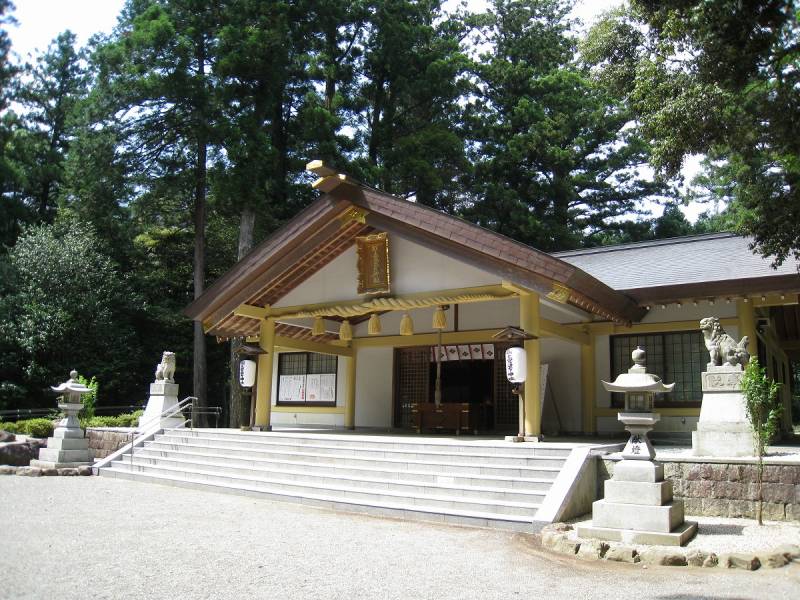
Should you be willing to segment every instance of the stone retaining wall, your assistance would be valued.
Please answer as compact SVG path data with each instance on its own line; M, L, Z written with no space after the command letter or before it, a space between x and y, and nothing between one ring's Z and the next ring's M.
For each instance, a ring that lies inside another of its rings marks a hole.
M129 431L125 429L115 428L89 428L86 432L89 442L89 448L92 450L95 461L106 457L131 441L131 436Z
M717 516L736 518L755 518L757 490L756 483L757 468L753 461L744 460L732 462L705 462L693 459L683 459L679 461L661 460L666 478L672 481L674 496L684 500L686 515ZM763 519L779 521L800 521L800 464L767 464L764 469L763 482ZM603 496L603 481L612 477L616 460L601 458L598 462L598 498Z

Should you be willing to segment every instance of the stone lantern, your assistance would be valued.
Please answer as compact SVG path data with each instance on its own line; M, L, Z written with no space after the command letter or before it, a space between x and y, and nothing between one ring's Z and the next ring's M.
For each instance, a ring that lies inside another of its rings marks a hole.
M619 375L613 383L601 382L608 391L625 393L625 409L617 416L631 435L622 453L622 460L615 464L613 478L604 482L604 498L593 503L591 524L577 526L578 537L592 538L638 544L683 545L696 533L697 523L685 522L683 501L673 499L672 482L664 480L664 466L654 462L655 453L647 434L660 419L660 415L653 412L655 394L671 392L675 384L664 384L659 376L645 372L645 351L638 346L632 353L634 365L625 373Z
M660 415L653 412L655 394L671 392L675 384L664 385L660 377L646 372L645 363L646 352L639 346L631 354L634 365L625 373L620 374L613 383L602 381L604 388L611 392L622 392L624 396L624 410L618 414L618 420L624 423L626 431L631 434L623 453L623 458L635 460L653 460L655 452L648 438L647 434L660 419Z
M31 461L31 466L42 468L67 468L87 465L92 462L92 456L88 447L89 440L84 437L84 432L80 425L77 415L83 407L81 396L91 392L91 389L77 381L78 373L74 369L70 374L70 379L57 386L51 386L52 391L63 394L59 398L58 406L65 416L54 430L52 437L48 438L47 447L39 450L39 459Z

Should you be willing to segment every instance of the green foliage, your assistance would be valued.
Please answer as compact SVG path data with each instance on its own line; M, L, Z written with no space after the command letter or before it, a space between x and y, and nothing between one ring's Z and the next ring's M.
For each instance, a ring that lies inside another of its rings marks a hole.
M754 430L754 451L757 457L763 456L768 444L779 430L780 418L783 409L779 396L779 391L782 384L775 382L766 375L766 368L760 366L756 358L752 358L746 368L742 380L742 389L746 399L747 416Z
M742 389L746 402L746 412L753 429L753 440L754 452L758 461L758 475L757 479L758 493L757 517L759 524L762 524L762 511L763 457L770 442L779 430L781 413L783 408L779 395L781 384L774 381L767 376L766 369L759 365L757 358L751 358L744 372L742 379Z
M51 419L45 418L35 418L16 422L17 433L26 435L37 438L47 438L52 436L54 429L54 423Z
M133 427L138 425L139 417L143 414L143 410L138 410L131 413L126 413L114 416L96 416L89 418L81 419L81 425L83 428L92 427Z
M5 431L11 433L18 433L20 432L16 422L0 422L0 430Z
M736 207L735 225L740 232L754 236L756 250L780 263L789 257L800 258L800 230L795 226L800 218L800 142L794 117L800 100L800 46L797 42L800 34L796 2L785 0L770 2L735 2L720 0L703 2L632 0L630 12L615 11L592 30L586 50L597 66L598 76L620 91L639 123L642 136L652 144L652 164L667 177L678 174L687 154L706 154L715 160L706 164L706 176L713 185L712 195L723 193Z
M73 368L81 372L95 372L105 382L105 392L111 397L125 396L130 382L126 374L135 370L139 352L132 320L136 298L126 278L108 257L99 252L96 235L90 227L71 222L34 227L25 232L10 254L14 288L2 300L6 318L0 324L0 345L15 348L20 371L9 370L0 374L4 379L24 388L28 405L47 405L53 402L48 386L61 381Z
M546 251L569 249L598 243L625 228L623 217L638 213L642 199L662 200L667 191L663 184L649 182L637 172L646 164L648 147L628 126L632 116L611 88L593 79L587 66L574 62L576 45L567 15L572 5L560 0L495 1L480 28L483 38L493 46L475 66L480 93L468 107L468 123L475 140L470 145L476 173L469 185L476 196L464 215L480 224Z
M84 408L81 411L81 416L85 418L90 418L94 417L97 400L98 389L99 385L97 380L94 376L89 380L79 374L78 378L78 382L89 388L92 392L81 395L81 400Z

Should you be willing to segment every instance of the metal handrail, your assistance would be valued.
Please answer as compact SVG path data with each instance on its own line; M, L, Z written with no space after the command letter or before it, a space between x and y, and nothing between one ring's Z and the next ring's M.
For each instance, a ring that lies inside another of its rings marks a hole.
M161 419L172 417L178 413L182 414L184 409L191 404L193 408L197 398L192 396L187 396L176 405L161 412L158 416L153 419L158 421L154 427L139 436L136 440L142 441L153 435L161 429ZM131 469L133 469L133 461L136 444L134 438L136 431L131 431L130 452L130 461ZM191 418L183 421L179 426L183 426L188 422L192 422Z
M0 410L0 421L3 417L14 416L15 420L19 420L19 417L24 416L35 417L59 414L57 409L51 408L41 408L37 409L12 409Z
M197 406L197 397L193 397L191 412L190 423L190 429L193 429L195 425L195 419L196 415L200 415L213 414L215 417L215 428L218 428L219 418L222 413L222 408L218 406L203 407L201 408Z

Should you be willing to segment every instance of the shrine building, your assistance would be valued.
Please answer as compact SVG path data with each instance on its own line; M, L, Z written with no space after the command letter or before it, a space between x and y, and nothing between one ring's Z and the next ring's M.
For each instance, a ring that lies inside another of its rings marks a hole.
M632 350L638 345L646 348L648 370L677 385L672 392L659 398L657 432L690 433L696 426L702 397L700 375L708 359L699 319L715 315L731 337L749 336L750 350L783 386L784 428L791 427L790 385L791 360L800 360L800 275L791 259L777 269L749 249L747 239L727 232L549 254L441 212L363 185L315 160L307 168L317 175L318 199L242 259L185 310L217 339L243 338L260 346L252 418L255 426L315 426L517 434L522 413L526 435L611 433L623 429L616 416L623 403L600 385L628 369ZM524 345L527 377L519 402L506 378L504 354L511 345ZM529 338L521 342L497 334L511 325Z

